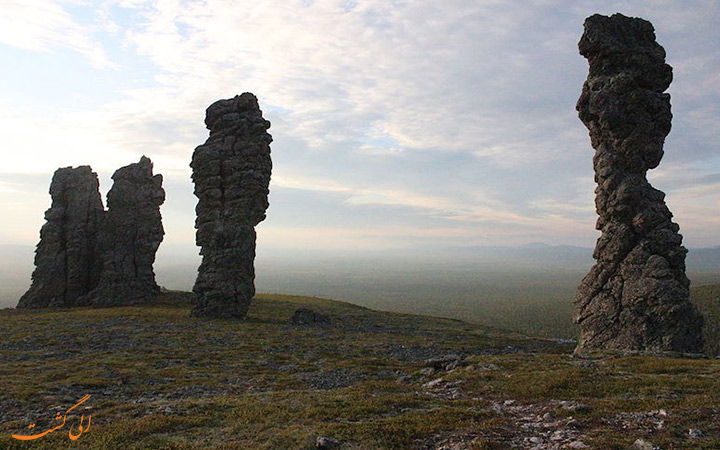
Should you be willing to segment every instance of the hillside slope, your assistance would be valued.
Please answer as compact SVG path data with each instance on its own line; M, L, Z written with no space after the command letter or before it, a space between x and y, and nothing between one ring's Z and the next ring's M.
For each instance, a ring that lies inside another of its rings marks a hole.
M320 435L341 440L343 449L532 449L571 448L628 449L636 439L645 439L665 449L720 449L720 360L669 358L646 355L621 355L591 358L572 358L572 343L530 338L453 320L379 312L333 300L263 294L256 299L245 322L189 318L189 293L166 293L155 305L104 309L47 310L0 310L0 407L4 412L0 429L0 449L31 448L10 434L23 435L52 428L57 412L63 413L88 393L92 397L68 415L68 426L32 441L32 449L311 449ZM331 325L292 325L288 319L302 306L330 316ZM92 427L73 442L67 432L78 433L79 414L92 416Z
M705 343L706 353L710 355L720 355L720 285L706 285L691 288L691 301L696 305L703 315L705 319L703 331L705 339Z

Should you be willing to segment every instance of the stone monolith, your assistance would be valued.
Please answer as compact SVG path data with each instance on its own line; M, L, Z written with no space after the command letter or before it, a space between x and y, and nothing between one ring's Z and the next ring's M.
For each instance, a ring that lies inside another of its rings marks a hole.
M196 303L192 315L212 317L244 318L255 293L254 282L254 263L256 243L255 225L265 219L272 165L270 154L271 135L267 131L271 123L264 119L255 96L247 92L230 99L217 101L207 109L205 123L211 134L206 142L195 149L191 164L198 203L196 209L196 244L201 247L202 260L193 290L196 295Z
M138 162L118 169L112 176L114 183L107 195L107 211L104 215L98 241L102 265L102 269L97 285L88 296L86 303L98 306L111 306L149 303L160 289L156 283L153 269L156 253L164 235L160 207L165 199L165 193L162 187L163 178L161 174L153 175L153 165L150 159L144 156Z
M596 185L597 229L601 231L594 253L595 265L579 286L576 297L576 321L582 328L576 352L607 349L658 351L700 352L703 348L701 315L689 300L689 281L685 273L686 249L681 245L682 237L664 201L664 193L650 186L645 172L658 166L663 154L664 141L671 128L670 96L665 92L672 79L672 69L665 61L665 51L656 41L653 26L645 20L616 14L610 17L595 14L585 21L583 35L579 43L580 53L589 61L589 74L577 104L580 119L587 126L595 153L593 161Z
M29 289L21 298L17 306L21 308L79 306L83 304L82 298L96 285L100 272L100 265L98 261L97 238L103 207L99 191L99 184L97 176L88 165L75 168L69 167L59 169L55 172L50 186L51 206L45 213L46 223L42 226L35 256L35 269L32 275L32 283Z

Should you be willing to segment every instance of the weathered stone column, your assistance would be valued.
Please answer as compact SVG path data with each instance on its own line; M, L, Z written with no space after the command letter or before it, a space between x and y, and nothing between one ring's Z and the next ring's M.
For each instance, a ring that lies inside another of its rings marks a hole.
M86 303L101 306L127 305L150 302L160 289L156 284L153 266L157 250L163 239L164 231L159 207L165 201L165 193L162 187L162 175L153 175L153 166L150 159L144 156L138 162L118 169L112 176L114 183L107 195L108 210L104 215L98 241L101 254L102 270L97 286L88 296Z
M18 302L18 308L79 306L83 304L81 298L96 285L100 271L97 248L97 237L99 222L103 209L97 176L88 165L75 168L68 167L58 169L53 176L50 188L52 204L45 214L46 222L41 229L35 257L35 269L33 273L31 286Z
M196 209L196 244L201 247L202 260L194 288L196 304L192 314L198 316L244 318L255 293L254 282L254 266L256 235L254 227L265 218L272 165L270 151L271 135L267 133L270 123L263 118L256 97L248 92L230 99L217 101L207 109L205 123L210 132L209 140L195 149L191 164L196 195L199 199Z
M665 63L665 50L656 42L653 26L644 20L616 14L611 17L593 15L585 21L583 35L579 43L580 53L589 61L589 73L577 105L580 119L587 126L595 152L596 210L599 216L595 227L602 232L593 254L597 263L583 280L576 294L576 321L582 327L577 352L599 349L700 352L703 346L701 330L703 320L699 312L689 301L689 281L685 274L685 258L687 250L683 247L678 225L671 220L672 215L664 203L664 194L650 185L645 172L658 166L663 154L664 139L671 129L670 95L665 93L672 79L672 68Z

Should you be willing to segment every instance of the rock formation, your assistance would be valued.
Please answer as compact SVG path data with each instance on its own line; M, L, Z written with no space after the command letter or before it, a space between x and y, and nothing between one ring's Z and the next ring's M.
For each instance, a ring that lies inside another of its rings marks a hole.
M41 230L35 258L36 268L32 276L32 285L19 301L17 308L64 306L106 306L148 302L159 289L155 281L153 267L156 252L164 234L159 209L164 200L161 175L152 176L152 162L143 156L139 162L117 170L113 176L114 184L108 195L108 212L104 210L99 191L98 177L89 166L61 168L55 172L50 189L53 206L45 213L46 223Z
M256 97L248 92L230 99L217 101L207 109L205 123L210 132L208 140L194 151L191 164L196 195L199 199L196 209L196 244L201 247L202 261L193 290L197 301L192 315L213 317L244 318L255 292L254 283L254 265L256 238L255 226L264 219L268 203L269 185L272 165L270 155L271 135L267 133L270 123L263 118Z
M99 184L97 176L88 165L75 168L60 168L54 174L50 188L52 204L45 214L46 222L40 230L40 241L36 249L35 264L31 287L19 300L18 307L23 308L62 306L79 306L81 298L95 286L99 277L100 267L98 263L97 244L97 235L103 207L98 188Z
M576 322L580 324L581 332L577 352L601 349L697 352L702 350L702 316L689 301L689 281L685 274L686 249L681 245L682 237L664 201L664 194L650 185L645 172L658 166L663 154L664 140L671 127L670 95L665 93L672 79L672 68L665 63L665 50L656 42L653 26L644 20L616 14L611 17L593 15L585 21L583 35L579 43L579 51L589 61L589 73L577 105L580 119L587 126L595 152L593 163L595 169L597 229L602 231L594 252L597 263L583 280L576 295Z
M156 283L153 268L156 253L164 235L161 216L159 208L165 199L165 193L162 187L162 175L153 175L153 166L150 159L144 156L138 162L118 169L112 176L114 183L107 195L107 211L104 216L98 242L102 264L102 271L97 285L89 295L86 303L101 306L136 304L149 302L160 289Z

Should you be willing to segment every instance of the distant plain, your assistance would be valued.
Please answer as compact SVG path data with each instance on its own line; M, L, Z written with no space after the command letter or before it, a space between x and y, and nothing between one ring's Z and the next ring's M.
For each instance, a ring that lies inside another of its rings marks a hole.
M593 263L591 248L533 244L519 247L487 247L407 249L388 251L287 251L259 249L256 264L257 292L312 296L337 299L379 310L420 314L460 319L474 323L538 336L572 338L577 331L572 322L572 301L576 287ZM19 297L29 287L34 247L3 245L0 249L0 307L14 307ZM172 290L191 290L199 261L194 248L167 245L161 246L155 267L159 284ZM702 249L691 249L687 259L688 273L693 287L720 283L720 247Z

